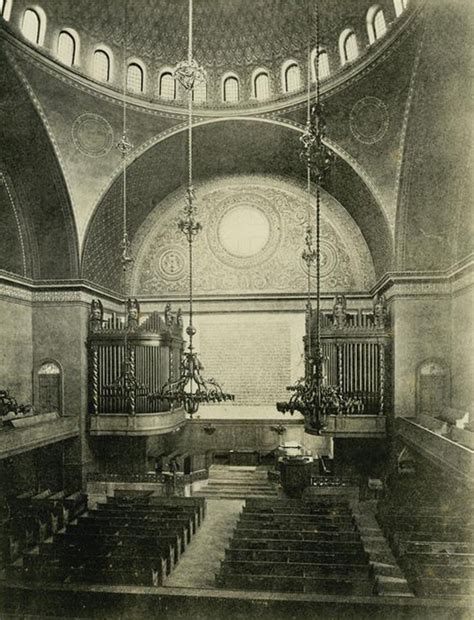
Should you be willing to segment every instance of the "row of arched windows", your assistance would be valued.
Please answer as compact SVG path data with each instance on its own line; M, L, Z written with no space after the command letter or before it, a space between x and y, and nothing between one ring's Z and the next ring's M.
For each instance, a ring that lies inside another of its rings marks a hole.
M27 8L24 12L21 26L24 37L38 46L43 43L47 18L41 8ZM78 64L79 50L79 36L73 29L65 28L59 33L57 41L57 58L63 64L71 67ZM110 82L112 78L112 53L104 46L94 51L92 69L94 78L101 82ZM366 18L369 43L373 44L386 34L387 26L383 10L376 5L368 10ZM359 46L355 32L347 27L339 37L340 64L344 66L359 57ZM293 93L302 87L300 67L296 61L290 60L283 64L281 78L283 93ZM138 60L133 60L127 65L126 84L128 91L139 94L145 92L145 66ZM271 97L269 72L259 68L252 76L252 97L262 102ZM221 99L227 103L236 103L240 101L240 81L236 74L226 74L222 80ZM177 96L177 87L171 69L161 71L158 83L158 97L168 100L175 100ZM313 82L316 75L316 62L318 62L319 78L324 79L330 75L329 57L325 50L313 51L311 58L311 69ZM193 92L194 101L204 103L207 99L207 86L202 82ZM10 15L12 0L0 0L0 13L4 19L8 19ZM400 16L407 7L409 0L393 0L396 17Z

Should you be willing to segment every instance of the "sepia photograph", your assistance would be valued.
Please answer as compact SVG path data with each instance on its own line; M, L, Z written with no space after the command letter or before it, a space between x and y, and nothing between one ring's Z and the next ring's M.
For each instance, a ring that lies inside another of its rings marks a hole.
M0 0L0 620L468 620L474 618L474 79L474 0Z

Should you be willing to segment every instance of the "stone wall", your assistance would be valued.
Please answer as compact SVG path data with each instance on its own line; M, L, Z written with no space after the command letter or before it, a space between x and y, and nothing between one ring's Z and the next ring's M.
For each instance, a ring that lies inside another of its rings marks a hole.
M33 339L32 332L32 311L29 303L19 299L2 297L0 301L1 342L0 351L0 388L9 390L11 396L17 399L19 404L31 403L33 395L32 390Z

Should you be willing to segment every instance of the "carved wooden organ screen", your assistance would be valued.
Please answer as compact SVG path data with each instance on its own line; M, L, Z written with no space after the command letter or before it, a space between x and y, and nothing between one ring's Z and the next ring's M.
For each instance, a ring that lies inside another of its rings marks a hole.
M126 321L114 316L104 321L102 306L99 300L93 300L89 320L88 350L89 370L89 409L92 414L134 413L149 413L163 411L169 409L169 404L153 397L169 379L179 377L183 345L181 312L173 313L167 304L163 318L158 312L152 312L143 323L139 324L139 308L136 300L128 300Z
M374 304L374 309L347 311L344 296L337 296L333 311L321 313L321 346L325 378L328 385L338 386L343 393L359 402L352 414L379 415L385 413L390 405L391 397L391 374L390 365L391 335L388 326L388 316L383 299L377 299ZM316 337L315 316L311 316L311 339L305 336L305 347L310 343L312 353L315 354Z

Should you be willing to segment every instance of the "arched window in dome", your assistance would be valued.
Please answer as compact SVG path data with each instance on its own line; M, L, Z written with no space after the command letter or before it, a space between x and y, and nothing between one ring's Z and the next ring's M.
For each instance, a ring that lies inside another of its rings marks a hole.
M229 76L225 78L223 85L223 98L224 102L229 103L237 103L239 100L239 81L237 77L233 76Z
M258 100L261 101L267 100L270 96L269 77L267 71L259 71L255 76L253 82L254 97Z
M159 84L159 96L164 99L172 100L176 100L176 82L171 72L170 71L166 71L161 74Z
M329 60L328 53L324 50L320 50L318 57L319 67L319 79L322 80L330 76ZM316 49L313 49L311 55L311 70L312 80L315 81L316 79Z
M40 44L41 28L41 19L37 11L32 9L26 9L23 15L22 28L22 33L26 39L35 44Z
M0 0L0 15L7 21L10 19L12 0Z
M207 99L207 85L206 81L202 81L195 85L192 92L192 97L194 102L198 104L206 103Z
M349 62L353 61L358 57L359 53L356 35L352 30L346 28L341 34L339 42L341 60L341 64L343 65Z
M295 62L293 62L287 66L284 72L284 92L289 93L298 90L301 86L301 79L299 65Z
M136 63L129 63L127 71L127 89L133 92L138 93L142 93L144 89L144 72L141 66Z
M376 6L371 7L367 13L367 26L369 41L370 45L374 43L386 34L387 28L385 19L383 11L380 7Z
M408 0L394 0L394 5L396 17L399 17L404 11L407 8L408 4Z
M76 41L73 35L69 32L65 31L61 31L59 35L58 42L58 60L65 65L70 66L74 66L76 59L76 52L77 50Z
M106 51L102 50L95 50L93 58L93 75L96 80L104 82L108 82L110 79L110 68L111 64L109 55Z

